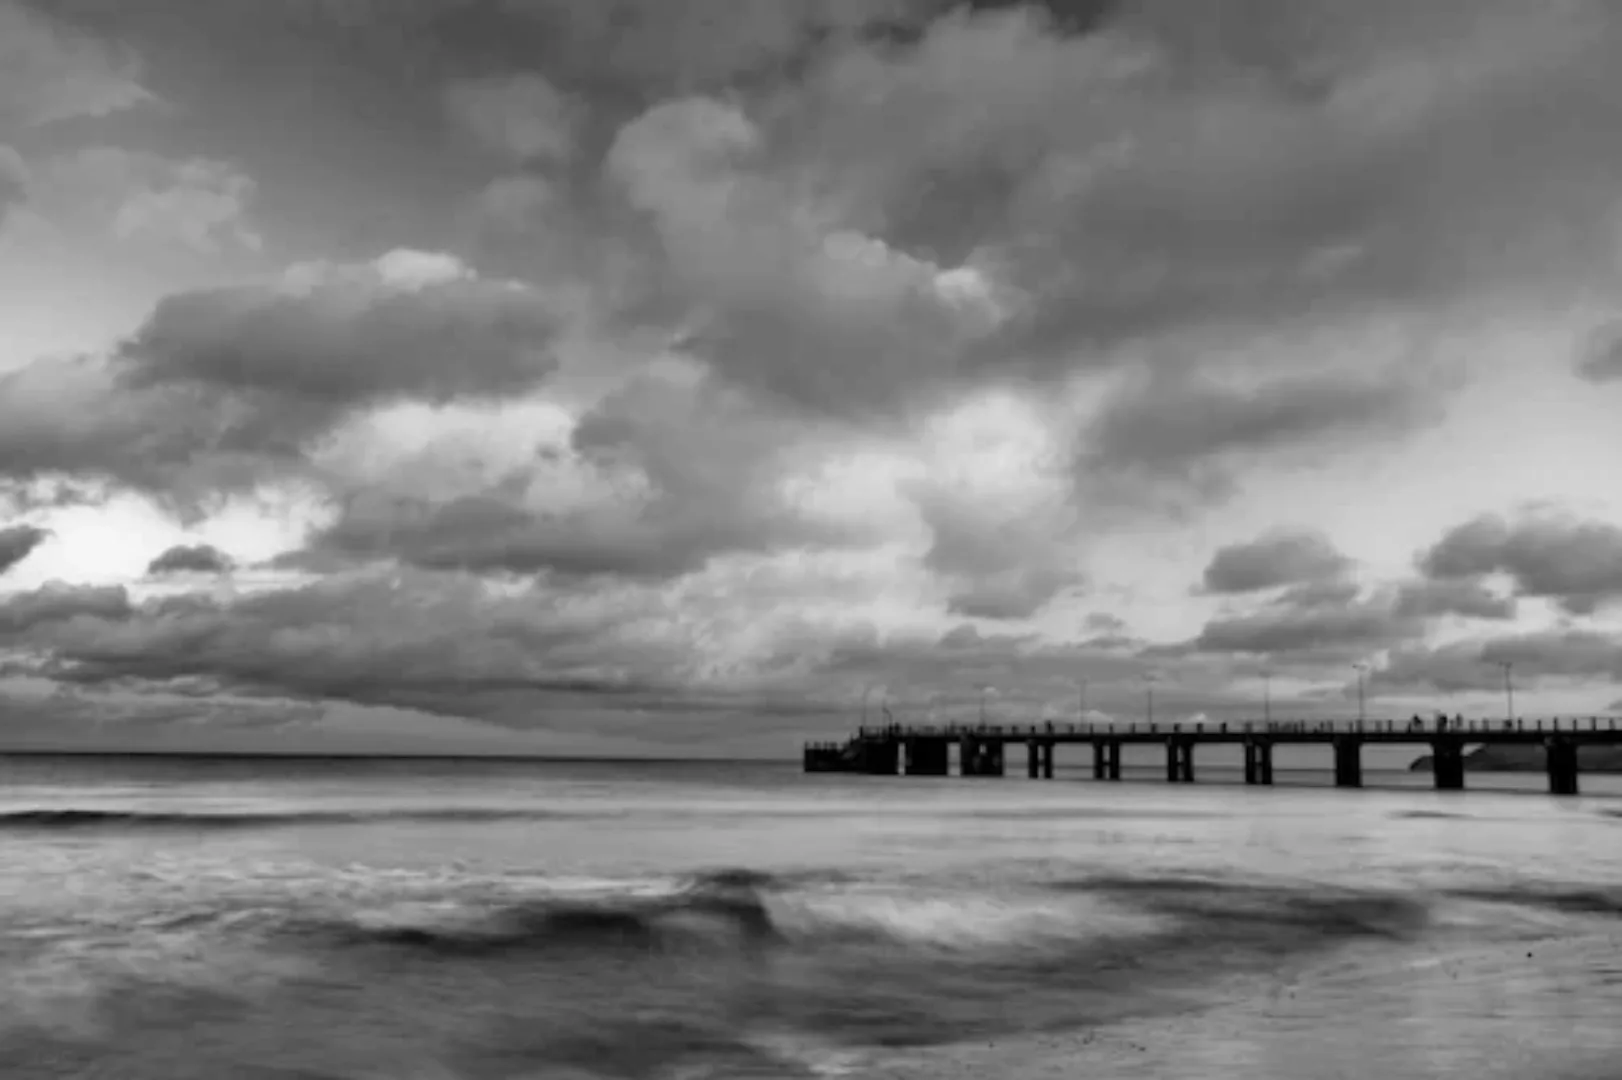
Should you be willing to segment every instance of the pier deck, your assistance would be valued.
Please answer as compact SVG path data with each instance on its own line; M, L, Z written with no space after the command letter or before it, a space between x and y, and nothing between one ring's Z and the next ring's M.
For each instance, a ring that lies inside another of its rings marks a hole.
M810 743L803 749L806 772L839 772L871 775L952 776L967 776L1004 776L1008 746L1023 745L1027 751L1027 775L1052 779L1056 746L1086 744L1092 748L1094 779L1119 781L1123 745L1164 745L1167 782L1193 782L1195 747L1202 745L1243 745L1245 783L1269 786L1273 781L1273 748L1280 745L1327 745L1333 748L1336 787L1362 787L1361 747L1370 744L1426 744L1431 749L1431 768L1438 790L1463 789L1466 747L1487 744L1515 744L1542 747L1551 794L1578 794L1579 748L1588 745L1622 745L1622 721L1610 716L1537 720L1495 721L1477 720L1250 721L1179 724L1152 723L902 726L862 727L845 742Z

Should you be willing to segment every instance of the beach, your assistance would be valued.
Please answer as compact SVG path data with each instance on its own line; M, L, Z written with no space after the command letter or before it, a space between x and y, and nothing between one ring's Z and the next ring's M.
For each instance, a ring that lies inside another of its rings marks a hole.
M1321 773L1302 770L1274 789L1244 789L1212 770L1195 786L1093 783L1068 767L1053 781L801 776L796 763L387 761L12 757L0 763L0 1074L9 1077L276 1078L763 1077L1614 1077L1622 1074L1622 781L1584 776L1585 796L1558 800L1523 790L1541 777L1471 777L1472 792L1437 794L1400 769L1369 774L1369 791L1335 791Z

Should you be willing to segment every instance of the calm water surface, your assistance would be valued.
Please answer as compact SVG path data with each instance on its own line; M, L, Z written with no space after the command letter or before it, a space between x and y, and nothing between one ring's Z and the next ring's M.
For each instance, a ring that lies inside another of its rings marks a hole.
M1580 800L1502 791L1429 792L1425 775L1371 774L1397 790L1333 791L1316 771L1279 776L1300 786L1096 784L1071 774L1052 782L803 777L795 765L211 761L8 758L0 769L0 1077L244 1078L1155 1077L1622 1077L1622 783L1588 776ZM1470 777L1478 787L1541 788L1541 776Z

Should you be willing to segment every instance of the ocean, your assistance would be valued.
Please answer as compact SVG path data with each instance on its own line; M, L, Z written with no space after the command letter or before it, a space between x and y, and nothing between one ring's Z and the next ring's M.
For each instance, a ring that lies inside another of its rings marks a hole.
M1471 776L1472 792L1434 793L1422 774L1370 773L1370 790L1334 791L1322 771L1280 773L1280 787L1248 790L1217 769L1196 786L1167 786L1143 768L1138 782L1099 784L1068 768L1053 781L802 776L797 763L641 763L9 757L0 770L0 1077L317 1080L855 1077L908 1078L1622 1078L1622 778L1584 777L1585 796L1561 801L1536 793L1541 776Z

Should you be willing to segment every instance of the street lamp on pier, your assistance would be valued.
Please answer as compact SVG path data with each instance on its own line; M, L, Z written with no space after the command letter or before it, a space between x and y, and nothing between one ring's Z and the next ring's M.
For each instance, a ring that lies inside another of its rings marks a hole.
M1497 661L1498 665L1502 668L1504 675L1504 686L1506 698L1506 720L1514 721L1514 714L1513 661Z
M1358 697L1358 720L1361 724L1366 721L1366 677L1369 670L1369 664L1361 662L1353 665L1357 673Z

